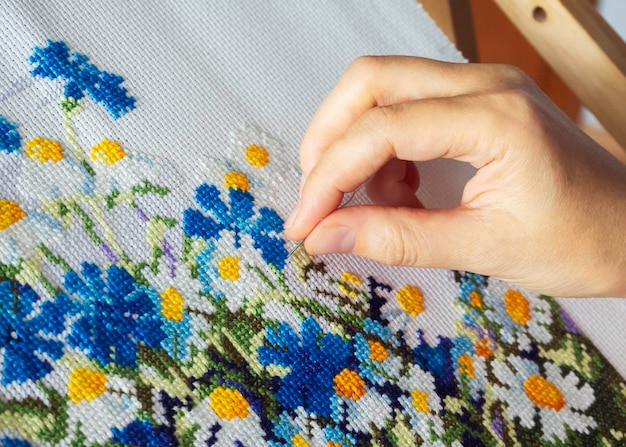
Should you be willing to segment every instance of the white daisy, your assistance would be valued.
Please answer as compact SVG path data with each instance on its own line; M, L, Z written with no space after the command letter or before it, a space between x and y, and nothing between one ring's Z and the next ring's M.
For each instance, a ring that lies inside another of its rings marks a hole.
M135 420L137 412L141 409L141 405L136 396L135 385L129 380L118 376L106 374L91 368L77 367L69 375L67 384L68 406L68 432L73 433L80 425L80 430L85 436L88 443L104 443L112 437L112 428L122 429Z
M208 440L213 440L213 447L230 447L234 445L257 446L264 446L268 444L263 440L265 433L261 426L261 419L254 411L246 399L239 390L232 388L218 387L205 399L187 413L186 418L190 424L198 424L200 428L194 433L194 447L205 447Z
M209 248L199 255L200 267L200 281L209 288L210 293L218 300L225 299L229 310L234 313L242 306L245 301L254 298L256 291L266 289L263 279L255 269L260 269L265 275L269 274L267 264L262 258L260 251L254 248L254 241L250 235L239 233L239 248L235 248L235 236L231 231L223 230L217 240L212 240Z
M500 383L492 385L492 390L494 398L504 403L509 417L519 419L521 425L526 428L533 428L535 424L535 417L538 413L543 431L542 438L551 441L555 440L566 441L566 427L577 432L588 433L588 429L596 427L596 423L593 418L582 413L590 407L595 399L593 390L587 382L579 387L579 379L573 372L563 377L558 366L550 362L544 364L546 375L540 374L539 367L532 361L515 356L510 356L506 363L497 359L492 362L494 375Z
M503 342L510 343L517 342L521 351L529 351L533 342L548 344L552 339L552 335L548 329L553 320L549 303L533 294L512 289L500 290L504 289L494 280L490 280L490 285L485 289L484 302L490 309L485 311L485 316L500 326L499 337Z
M442 403L440 398L436 391L434 379L432 375L428 372L423 370L417 365L412 365L406 375L400 378L398 385L408 393L401 396L399 400L405 412L410 418L411 426L412 430L420 436L428 445L443 446L444 444L440 441L430 444L431 434L431 429L438 436L442 436L444 432L443 422L439 414L442 410Z

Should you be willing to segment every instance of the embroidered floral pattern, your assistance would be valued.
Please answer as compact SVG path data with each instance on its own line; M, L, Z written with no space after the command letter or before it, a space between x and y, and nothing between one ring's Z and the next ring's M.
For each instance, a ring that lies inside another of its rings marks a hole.
M235 161L206 176L188 196L159 182L159 163L137 155L106 134L83 148L74 120L87 107L102 105L115 120L136 107L120 76L97 69L86 56L71 52L63 42L50 42L32 52L33 75L64 83L60 106L66 138L57 140L41 135L23 143L17 125L0 116L0 156L21 163L15 188L0 188L0 444L11 447L45 446L313 446L342 447L368 445L410 446L529 445L620 445L626 435L626 386L552 299L504 287L502 283L469 273L455 272L461 315L454 337L440 336L435 344L426 342L421 323L428 315L428 295L418 282L396 284L348 270L338 272L298 251L288 259L282 217L262 199L263 178L275 155L269 147L277 141L250 128L236 139ZM183 205L181 213L171 211L173 202ZM81 244L56 244L71 237ZM120 231L119 221L133 232Z

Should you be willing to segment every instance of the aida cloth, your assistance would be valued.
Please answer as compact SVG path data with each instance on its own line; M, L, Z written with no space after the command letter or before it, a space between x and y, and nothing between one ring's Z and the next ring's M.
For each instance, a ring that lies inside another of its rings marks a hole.
M406 54L461 61L457 52L414 1L347 0L306 2L160 1L3 1L0 5L0 321L0 443L4 446L139 447L192 446L273 447L573 445L626 445L626 384L556 300L468 272L386 267L350 256L309 257L302 249L287 257L294 244L283 236L284 220L296 200L299 178L297 145L313 112L350 61L362 54ZM472 168L446 160L422 165L421 200L429 206L455 205Z

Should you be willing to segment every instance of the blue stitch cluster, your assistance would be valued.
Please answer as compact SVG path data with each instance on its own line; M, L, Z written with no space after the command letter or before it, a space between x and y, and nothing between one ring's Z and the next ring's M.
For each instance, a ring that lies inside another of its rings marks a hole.
M57 301L40 303L39 310L33 315L35 304L40 302L40 296L28 285L23 285L18 282L7 280L0 282L0 351L4 350L2 368L2 382L5 386L15 381L23 383L30 379L37 380L43 377L53 369L50 363L39 355L46 354L55 361L63 355L63 346L61 342L50 339L49 335L58 335L64 330L64 314L65 302L61 296Z
M210 212L217 220L204 214L198 209L188 209L183 212L183 230L188 236L202 238L206 240L219 239L221 230L227 230L233 232L235 236L235 248L240 248L240 242L241 234L247 234L251 236L254 242L253 247L260 251L264 261L275 266L280 269L284 267L288 252L284 247L285 241L277 235L283 231L283 220L274 210L267 207L260 208L257 215L254 208L254 198L249 192L231 188L228 193L230 207L222 201L219 190L215 186L204 183L196 189L195 196L196 201L205 212Z
M353 346L337 335L324 334L318 324L311 317L302 322L300 335L296 334L286 323L281 323L277 330L267 327L266 341L271 346L261 346L258 351L258 358L262 365L267 367L272 364L288 367L291 371L282 378L276 396L281 405L291 410L301 407L314 414L326 417L331 416L331 398L335 394L333 378L345 368L353 368L357 365L353 355Z
M29 61L37 66L30 72L35 76L46 77L52 79L62 78L65 82L65 96L77 100L81 99L86 92L95 102L103 104L107 110L115 119L135 108L135 97L129 96L126 89L119 85L124 81L122 77L99 69L89 62L88 56L74 52L70 59L69 47L62 41L55 42L48 40L45 48L35 47Z
M98 360L104 365L114 362L122 366L135 366L137 359L137 343L151 348L158 347L167 337L162 328L162 317L160 311L160 296L154 289L138 284L126 270L115 265L108 268L105 282L102 271L94 264L82 263L81 277L72 270L65 275L64 285L68 292L79 297L81 301L80 312L81 317L72 324L72 330L67 342L72 346L85 350L89 358Z
M0 116L0 150L5 152L10 153L19 151L21 144L21 137L17 131L17 125L8 121L4 117Z

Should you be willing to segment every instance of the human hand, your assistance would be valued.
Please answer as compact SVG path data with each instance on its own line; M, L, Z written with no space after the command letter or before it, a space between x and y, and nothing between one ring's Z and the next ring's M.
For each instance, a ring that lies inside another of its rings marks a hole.
M411 57L366 57L355 60L321 105L302 141L300 154L303 177L300 200L285 225L286 236L298 241L306 237L305 248L310 254L351 253L392 265L445 268L470 271L500 278L539 292L561 296L626 296L626 167L578 129L521 71L508 66L447 63ZM479 170L464 188L460 205L451 209L424 209L415 195L420 180L414 162L444 157L469 162ZM355 190L365 183L374 205L338 208L344 194Z

